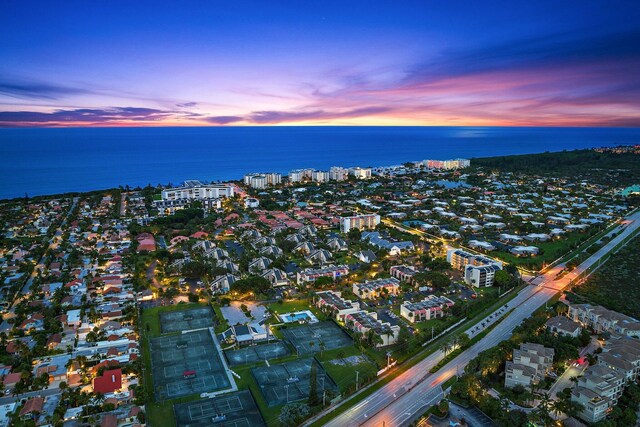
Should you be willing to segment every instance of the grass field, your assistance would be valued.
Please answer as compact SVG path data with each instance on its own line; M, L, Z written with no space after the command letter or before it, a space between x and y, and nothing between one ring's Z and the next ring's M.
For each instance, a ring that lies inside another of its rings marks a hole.
M640 288L638 284L640 280L640 235L636 235L628 244L617 253L613 255L594 273L582 284L573 288L573 293L591 303L598 304L610 309L623 313L636 318L640 318Z

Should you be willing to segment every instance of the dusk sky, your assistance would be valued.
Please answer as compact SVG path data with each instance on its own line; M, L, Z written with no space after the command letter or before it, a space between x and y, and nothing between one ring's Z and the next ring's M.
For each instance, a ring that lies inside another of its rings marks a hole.
M90 1L3 1L0 11L0 126L387 125L640 126L640 2L636 1L357 1L239 1L232 2Z

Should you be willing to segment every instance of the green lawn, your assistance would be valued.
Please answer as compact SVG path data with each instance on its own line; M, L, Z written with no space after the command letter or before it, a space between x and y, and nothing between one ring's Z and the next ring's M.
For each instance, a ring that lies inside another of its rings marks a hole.
M348 364L342 365L331 363L331 361L352 356L358 356L363 355L356 347L344 347L346 348L326 351L321 355L317 354L317 359L321 361L322 366L338 386L341 393L355 389L356 379L356 371L359 371L358 380L360 387L376 377L378 369L375 364L368 360L355 364Z

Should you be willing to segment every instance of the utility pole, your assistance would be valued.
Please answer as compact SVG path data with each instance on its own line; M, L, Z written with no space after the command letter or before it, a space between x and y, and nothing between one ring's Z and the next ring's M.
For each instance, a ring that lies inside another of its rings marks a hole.
M359 379L359 371L356 371L356 391L358 391Z
M434 338L434 328L432 325L432 333L431 340L435 339Z

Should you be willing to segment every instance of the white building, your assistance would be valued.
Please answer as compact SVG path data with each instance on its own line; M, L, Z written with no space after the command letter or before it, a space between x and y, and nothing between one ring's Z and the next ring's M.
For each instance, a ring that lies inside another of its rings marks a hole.
M360 215L345 217L340 217L340 228L343 233L348 233L352 229L357 229L361 230L366 229L374 229L380 222L380 215L376 214L368 214L366 215Z
M183 186L163 190L161 196L163 201L171 201L184 199L191 200L214 199L234 196L234 186L231 184L202 184L200 181L194 180L185 181Z
M312 174L312 179L314 182L318 182L320 183L329 181L330 177L330 176L329 172L323 171L313 171Z
M311 179L314 170L312 169L297 169L289 172L289 181L292 182L300 182Z
M344 168L340 167L335 167L335 166L330 168L329 173L329 179L332 180L339 181L343 181L347 179L348 177L348 170Z
M370 179L372 175L372 170L371 168L351 167L353 168L349 168L349 174L353 176L358 179Z

